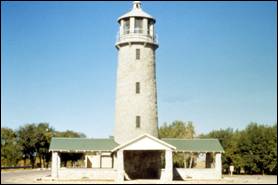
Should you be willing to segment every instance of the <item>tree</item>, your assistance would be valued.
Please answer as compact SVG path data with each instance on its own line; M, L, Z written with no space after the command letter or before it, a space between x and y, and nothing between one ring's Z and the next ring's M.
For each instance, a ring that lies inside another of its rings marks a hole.
M36 124L32 123L34 124L27 124L19 128L17 132L19 140L18 140L20 145L22 146L22 152L24 155L24 160L26 165L26 159L30 159L32 167L35 167L35 161L37 157L40 159L40 167L48 166L48 163L50 159L49 147L51 138L52 138L54 131L54 129L49 127L49 123L42 123ZM47 162L47 165L45 165L45 162Z
M24 165L26 165L26 159L30 159L32 167L34 168L35 163L36 151L36 144L37 140L36 135L36 125L34 124L26 124L18 129L17 133L19 138L18 141L22 148L23 157L24 161Z
M221 130L212 131L208 134L199 136L205 138L218 138L225 151L222 157L223 168L227 170L227 168L231 165L235 166L236 173L240 173L240 169L244 169L245 173L251 173L249 174L258 173L277 174L277 124L270 126L264 125L260 125L256 123L250 123L245 129L241 131L237 131L233 132L233 130L229 128L225 130L219 129Z
M277 124L273 125L274 126L267 131L269 132L265 134L269 136L269 154L267 161L271 161L266 165L267 172L268 171L272 174L277 174Z
M35 167L36 159L40 159L40 167L47 167L51 159L51 154L49 151L50 142L52 137L81 137L83 138L87 136L85 134L72 131L68 130L64 132L59 132L50 127L48 123L40 123L36 124L35 123L31 124L26 124L22 126L15 132L11 129L7 128L1 128L1 165L16 165L19 159L24 159L24 165L26 165L26 160L29 159L33 168ZM77 154L64 154L64 161L71 160L73 164L73 162L77 161L83 155Z
M8 128L1 128L1 166L16 166L18 162L21 158L22 157L21 148L18 143L17 140L16 134L12 129Z
M86 135L83 133L76 132L69 130L61 132L57 131L54 133L54 137L59 137L74 138L74 137L81 138L86 138Z
M238 153L240 153L242 157L244 162L243 166L247 173L263 173L261 174L268 173L278 173L274 172L277 164L277 124L271 127L264 125L259 125L256 123L250 123L245 130L241 134L240 142L238 144Z
M37 142L35 143L36 153L40 160L40 167L42 168L46 166L48 167L48 164L50 160L50 156L51 156L48 150L50 145L51 139L54 134L54 129L49 127L49 124L47 123L38 123L40 124L36 125L36 131L35 135L36 139Z
M188 123L181 121L175 121L170 124L164 123L159 129L159 137L162 138L185 138L190 139L194 137L195 133L194 127L192 122L186 122Z

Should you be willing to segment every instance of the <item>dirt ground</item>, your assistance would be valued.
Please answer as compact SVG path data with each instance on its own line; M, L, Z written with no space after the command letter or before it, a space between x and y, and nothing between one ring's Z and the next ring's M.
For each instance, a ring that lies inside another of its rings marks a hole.
M1 184L81 184L79 183L86 184L113 184L115 181L102 181L82 180L60 181L54 181L50 180L50 170L44 170L37 169L33 170L9 170L1 171ZM173 181L172 184L277 184L277 176L272 176L264 175L266 176L258 175L236 175L232 176L224 175L221 180L195 180L177 181ZM140 184L160 184L160 181L156 180L135 180L133 181L127 181L124 183L129 184L137 183Z

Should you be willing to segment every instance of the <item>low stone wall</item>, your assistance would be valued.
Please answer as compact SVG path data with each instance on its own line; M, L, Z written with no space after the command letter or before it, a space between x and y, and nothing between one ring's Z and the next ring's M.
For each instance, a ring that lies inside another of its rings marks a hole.
M112 169L101 169L83 168L71 168L73 169L65 168L61 168L60 170L59 168L59 173L58 178L61 179L83 179L102 180L114 180L116 177L116 170L111 168Z
M117 175L117 170L115 169L103 169L81 168L62 168L60 169L59 170L59 175L58 179L64 180L63 179L69 180L74 179L79 179L104 180L115 180ZM214 168L210 169L192 169L178 168L174 168L173 171L174 180L187 180L191 179L202 180L207 180L211 179L215 180L217 179L221 179L221 177ZM161 173L160 180L163 180L162 181L166 179L165 169L161 169Z
M174 173L173 171L174 179L181 180L192 179L196 179L203 180L208 179L220 179L221 177L222 176L218 174L215 168L205 169L192 169L178 168L174 168Z

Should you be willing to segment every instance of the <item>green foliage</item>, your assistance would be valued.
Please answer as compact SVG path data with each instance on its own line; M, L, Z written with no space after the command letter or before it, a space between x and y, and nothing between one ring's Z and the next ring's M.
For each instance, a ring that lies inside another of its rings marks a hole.
M26 160L29 159L31 163L32 167L35 167L36 159L40 160L38 167L47 167L51 159L51 154L49 151L50 142L52 137L87 137L83 133L79 133L72 131L59 132L50 127L48 123L40 123L36 124L26 124L22 126L15 132L11 129L7 128L1 128L1 164L7 166L15 166L20 159L24 159L24 165L26 165ZM74 161L77 159L76 155L65 157L66 160L70 160Z
M18 161L20 160L22 156L21 149L20 145L18 144L16 134L12 129L6 128L1 128L1 166L16 166Z
M69 130L62 132L56 131L54 134L55 137L61 137L72 138L76 137L81 138L85 138L86 136L85 134L72 131L70 130Z
M175 121L170 124L164 123L159 129L159 137L162 138L185 138L190 139L194 137L195 133L194 127L192 122L186 122L188 123L181 121Z
M17 132L18 138L18 142L21 147L22 145L22 151L24 160L26 161L26 159L30 159L32 166L33 167L34 167L36 151L36 142L37 142L35 134L36 134L36 125L34 124L27 124L23 126L19 128L19 129Z
M239 173L242 168L246 173L255 174L262 173L273 174L277 174L277 124L271 126L263 125L259 125L256 123L250 123L244 130L235 132L231 129L213 131L206 135L199 136L205 138L218 138L220 141L225 151L222 157L223 168L227 171L230 165L234 165L237 173Z
M277 164L277 125L272 127L263 125L259 125L256 123L252 123L241 133L240 141L237 146L238 148L237 154L241 154L242 158L242 167L249 173L272 173L275 168Z
M53 138L54 129L49 127L49 124L47 123L39 123L36 128L36 134L35 134L37 141L35 145L37 155L40 159L40 166L43 167L47 166L48 168L48 164L51 158L51 154L48 152L51 140L52 136ZM46 165L45 163L46 161Z

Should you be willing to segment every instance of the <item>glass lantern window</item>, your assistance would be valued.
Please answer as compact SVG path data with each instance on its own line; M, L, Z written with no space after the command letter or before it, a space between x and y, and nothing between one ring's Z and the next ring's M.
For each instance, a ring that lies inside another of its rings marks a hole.
M128 19L126 20L124 20L124 27L123 25L124 30L124 34L129 34L130 28L130 20Z
M135 30L134 28L135 33L142 33L143 31L142 27L143 29L143 19L141 18L135 18Z

